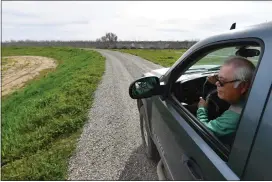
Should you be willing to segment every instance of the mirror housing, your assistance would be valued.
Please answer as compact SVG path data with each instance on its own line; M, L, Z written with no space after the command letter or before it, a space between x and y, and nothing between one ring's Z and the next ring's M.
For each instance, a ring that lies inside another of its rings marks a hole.
M256 49L250 49L244 48L240 48L237 52L236 50L236 55L238 56L247 57L245 58L258 56L260 55L260 51Z
M136 99L147 98L155 95L159 95L163 93L163 86L161 85L160 84L159 78L155 76L150 76L148 77L144 77L137 80L131 83L129 87L129 94L132 99Z

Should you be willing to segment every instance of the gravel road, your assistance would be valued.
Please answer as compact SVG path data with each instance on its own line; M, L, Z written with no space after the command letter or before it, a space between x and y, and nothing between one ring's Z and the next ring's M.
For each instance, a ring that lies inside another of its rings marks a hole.
M139 116L136 104L136 100L129 98L128 90L130 83L141 76L145 72L163 67L157 65L138 57L129 54L106 50L96 50L106 57L106 69L101 83L95 93L95 99L93 105L89 113L89 119L85 125L77 146L75 153L70 159L68 173L68 180L153 180L157 180L156 165L145 157L140 135Z

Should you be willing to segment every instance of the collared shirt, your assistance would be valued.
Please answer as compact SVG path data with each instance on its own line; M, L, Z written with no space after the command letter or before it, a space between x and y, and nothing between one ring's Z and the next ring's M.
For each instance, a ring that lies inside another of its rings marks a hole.
M240 103L239 103L235 105L231 105L229 109L225 111L222 115L213 120L210 120L209 122L208 118L207 109L204 107L199 107L197 111L197 118L210 130L216 135L219 136L223 136L232 133L236 131L237 124L239 120L241 112L242 109L244 104L243 100L241 100Z

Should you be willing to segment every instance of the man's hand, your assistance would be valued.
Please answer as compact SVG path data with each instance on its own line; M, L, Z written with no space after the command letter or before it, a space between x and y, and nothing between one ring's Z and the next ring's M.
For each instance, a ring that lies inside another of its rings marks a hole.
M218 75L214 75L212 76L208 76L207 80L212 84L214 84L214 86L217 81L216 76Z
M201 97L200 96L200 100L198 104L198 107L203 107L207 108L207 102Z

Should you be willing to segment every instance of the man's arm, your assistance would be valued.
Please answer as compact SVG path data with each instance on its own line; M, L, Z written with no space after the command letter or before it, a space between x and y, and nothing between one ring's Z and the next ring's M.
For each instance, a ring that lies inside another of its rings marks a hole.
M224 112L221 116L216 118L216 119L208 121L207 110L205 107L199 107L199 108L197 111L197 116L198 120L204 124L207 128L213 132L218 136L220 136L228 134L234 131L235 131L238 119L239 119L239 114L233 112L228 110Z

